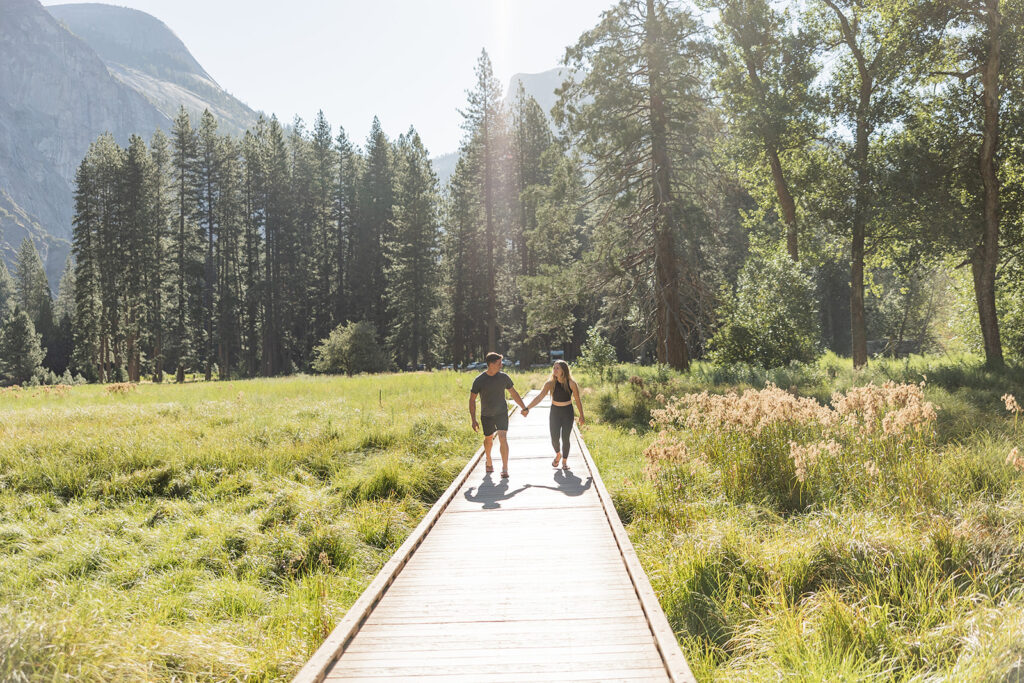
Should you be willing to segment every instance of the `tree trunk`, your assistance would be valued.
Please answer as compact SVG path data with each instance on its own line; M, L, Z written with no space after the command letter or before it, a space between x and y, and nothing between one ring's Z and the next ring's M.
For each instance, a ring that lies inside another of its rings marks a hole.
M776 144L769 142L766 146L766 151L769 159L774 185L783 215L787 230L787 251L792 261L799 262L797 223L795 203L782 169Z
M688 351L682 322L679 292L678 264L674 245L676 215L671 188L671 171L667 139L667 114L661 93L663 68L658 52L662 49L653 0L647 0L646 33L645 37L649 76L648 80L653 171L653 196L654 212L656 325L657 329L657 351L659 361L675 369L684 371L689 369Z
M979 168L984 188L984 223L982 239L971 255L972 272L987 365L999 368L1004 364L995 299L995 287L996 271L999 259L999 231L1000 227L999 196L1000 191L996 165L999 125L999 89L1001 16L997 0L985 0L987 30L989 35L987 58L982 71L984 116L982 145L979 161Z
M861 368L867 364L866 330L864 308L864 265L868 196L868 164L869 134L868 111L873 85L870 75L861 74L860 98L857 115L854 157L856 177L855 202L853 212L851 255L851 349L854 368Z

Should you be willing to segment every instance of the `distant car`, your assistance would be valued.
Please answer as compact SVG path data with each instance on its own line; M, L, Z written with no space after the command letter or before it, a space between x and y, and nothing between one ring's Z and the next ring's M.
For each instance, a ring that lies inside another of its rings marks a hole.
M502 360L502 366L505 367L512 367L515 365L514 364L511 360L506 358Z
M486 363L478 361L471 363L467 364L464 369L469 370L481 370L487 367Z

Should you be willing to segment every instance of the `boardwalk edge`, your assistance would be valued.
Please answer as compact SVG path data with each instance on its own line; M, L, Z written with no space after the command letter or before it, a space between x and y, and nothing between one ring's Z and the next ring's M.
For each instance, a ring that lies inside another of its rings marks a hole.
M405 541L386 563L341 620L294 678L292 683L322 683L331 666L335 663L368 616L453 499L485 453L481 446ZM516 412L514 407L509 413L510 417Z
M617 512L610 495L605 486L596 464L579 431L578 427L574 427L573 436L591 471L594 483L606 517L635 590L658 649L671 680L677 683L697 683L691 671L673 630L668 621Z

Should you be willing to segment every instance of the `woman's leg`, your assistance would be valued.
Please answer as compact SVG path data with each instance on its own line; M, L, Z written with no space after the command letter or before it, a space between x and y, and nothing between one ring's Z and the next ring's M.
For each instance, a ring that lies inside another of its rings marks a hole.
M564 467L566 465L570 449L572 429L573 429L574 412L571 406L567 406L561 411L560 420L561 443L562 447L562 461Z
M552 462L552 466L557 466L562 454L559 449L560 447L560 422L557 407L552 406L549 412L549 430L553 449L556 453L555 458Z

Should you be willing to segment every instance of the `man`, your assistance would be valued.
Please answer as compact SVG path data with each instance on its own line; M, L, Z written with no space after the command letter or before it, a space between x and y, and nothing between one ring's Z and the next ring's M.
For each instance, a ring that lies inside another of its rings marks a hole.
M508 478L508 462L509 448L507 440L508 418L508 411L505 394L506 389L525 416L528 412L510 377L501 371L503 355L491 351L486 356L487 369L476 377L472 385L469 403L469 410L474 431L478 431L482 422L487 473L493 472L491 453L494 435L497 434L503 466L501 477ZM476 399L479 394L481 405L481 419L479 424L476 418Z

